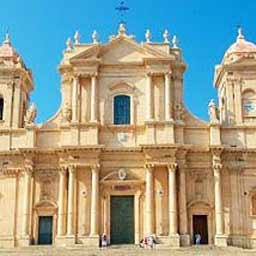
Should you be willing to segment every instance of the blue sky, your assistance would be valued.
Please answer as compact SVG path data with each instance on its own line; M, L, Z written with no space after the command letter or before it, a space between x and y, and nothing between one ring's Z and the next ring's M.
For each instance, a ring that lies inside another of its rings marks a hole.
M256 1L250 0L245 1L239 0L178 0L174 1L168 0L126 0L126 4L131 8L126 17L129 33L134 34L139 42L144 40L145 29L150 28L153 37L152 41L162 41L162 32L167 28L171 35L177 34L188 69L184 78L184 91L185 103L189 110L202 119L207 119L207 109L208 101L212 98L216 98L216 92L213 86L214 65L220 63L225 50L235 41L238 25L242 26L247 39L251 41L256 41L256 24L255 19ZM57 67L61 59L67 37L72 36L77 29L82 35L82 42L87 42L91 40L91 33L95 29L99 32L101 42L107 42L108 36L116 32L119 18L114 8L119 4L119 0L107 0L103 1L83 0L70 1L64 0L9 0L0 2L0 35L3 39L7 27L9 28L13 44L22 56L28 67L32 69L35 82L35 89L31 96L38 108L38 122L45 121L57 111L60 103L60 78Z

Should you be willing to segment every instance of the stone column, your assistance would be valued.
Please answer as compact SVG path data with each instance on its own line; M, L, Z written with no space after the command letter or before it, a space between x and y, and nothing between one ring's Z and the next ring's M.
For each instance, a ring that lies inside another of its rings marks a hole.
M188 232L188 220L187 207L186 186L186 174L187 168L185 156L186 158L186 151L181 151L180 154L182 158L183 159L180 159L178 163L179 169L179 221L180 241L182 246L186 246L190 245L190 238Z
M68 186L68 201L67 220L67 235L69 236L73 236L74 234L74 216L75 206L74 208L75 202L75 180L76 170L75 166L71 165L73 166L69 166L68 171L69 175Z
M154 233L153 230L153 221L152 217L153 213L153 194L154 196L153 190L154 192L153 183L153 166L151 165L146 165L146 178L145 176L146 184L145 203L145 218L146 220L145 225L145 229L146 235L150 235Z
M22 230L22 237L25 238L29 238L29 226L30 212L31 186L32 168L33 167L28 167L26 166L24 170L24 185L23 204L23 211Z
M146 118L148 121L153 120L153 113L152 108L153 110L152 92L152 74L150 73L147 74L146 91Z
M76 75L73 79L72 96L72 122L78 122L78 100L79 84L79 77L77 76Z
M172 120L171 111L171 87L170 78L170 74L169 72L165 74L165 120L168 121Z
M221 180L221 167L219 166L214 166L214 174L215 192L214 190L215 198L215 209L216 227L216 235L223 235L223 216L222 205Z
M177 234L177 201L176 182L176 164L170 164L172 165L168 165L169 177L169 235L172 235Z
M175 163L171 163L173 164L168 165L168 169L169 175L168 180L169 178L169 225L169 229L170 245L174 247L179 247L180 245L178 232L177 215L177 199L176 180L176 172L177 164Z
M223 209L222 200L221 179L221 169L222 171L221 157L222 149L217 148L212 150L213 154L213 163L214 181L214 185L215 205L215 225L216 223L215 245L220 246L227 246L227 238L224 234Z
M64 222L65 216L65 204L66 186L66 168L63 167L59 172L59 186L58 211L58 215L57 232L57 236L61 236L65 235L65 226Z
M91 122L95 122L99 121L97 119L97 104L98 106L97 102L98 104L97 97L97 78L95 74L91 77L91 116L90 120Z
M91 180L92 184L91 191L91 218L90 222L91 226L90 235L91 237L95 237L98 236L98 214L99 196L99 167L97 166L93 166L91 169L92 174L92 178Z

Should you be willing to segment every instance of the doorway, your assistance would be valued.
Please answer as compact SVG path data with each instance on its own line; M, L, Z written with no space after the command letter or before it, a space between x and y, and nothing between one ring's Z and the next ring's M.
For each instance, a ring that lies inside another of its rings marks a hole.
M39 222L38 239L38 244L41 245L48 245L52 244L52 233L53 221L53 217L51 216L40 216L39 218Z
M111 215L110 236L111 244L134 244L134 196L111 196L111 212L110 217Z
M196 234L200 234L201 236L201 244L208 244L208 220L207 215L193 215L193 242L195 245L195 236Z

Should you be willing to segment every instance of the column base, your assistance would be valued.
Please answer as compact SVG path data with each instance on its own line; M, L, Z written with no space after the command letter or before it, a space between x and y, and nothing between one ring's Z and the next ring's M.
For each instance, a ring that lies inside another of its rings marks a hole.
M58 246L66 246L66 236L64 235L60 236L56 236L55 241L55 245Z
M214 240L215 246L222 247L227 247L227 236L225 235L216 235Z
M75 245L76 241L76 239L75 235L66 235L65 238L65 244L62 245L67 246L71 246Z
M14 248L15 246L15 240L13 236L2 236L0 239L0 248Z
M31 237L29 236L24 236L20 238L18 242L19 246L22 247L27 247L31 245Z
M78 236L77 241L80 244L82 244L86 246L91 247L98 248L99 246L99 237L98 235L90 236L85 236L81 235L83 236Z
M177 234L171 234L173 235L169 235L168 238L168 244L170 247L174 247L175 248L180 247L180 236Z
M189 234L182 234L184 235L180 235L180 245L184 247L189 246L191 245L190 236Z

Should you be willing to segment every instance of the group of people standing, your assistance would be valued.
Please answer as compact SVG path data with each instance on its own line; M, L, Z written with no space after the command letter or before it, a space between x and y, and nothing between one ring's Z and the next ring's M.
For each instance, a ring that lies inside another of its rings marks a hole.
M156 244L156 240L154 236L152 235L148 235L150 236L146 236L140 241L140 245L139 243L140 248L151 249L153 249L155 244Z
M154 236L155 235L148 235L150 236L146 236L140 241L139 246L141 248L149 249L153 249L155 244L156 244L156 240ZM103 248L107 248L107 247L110 243L108 239L106 234L103 234L100 236L99 247Z

